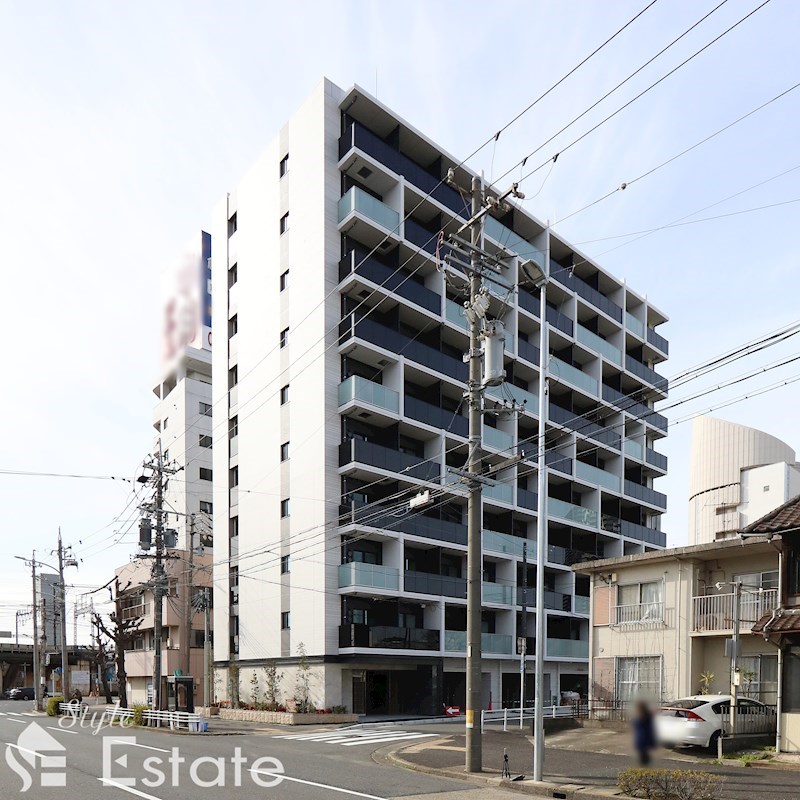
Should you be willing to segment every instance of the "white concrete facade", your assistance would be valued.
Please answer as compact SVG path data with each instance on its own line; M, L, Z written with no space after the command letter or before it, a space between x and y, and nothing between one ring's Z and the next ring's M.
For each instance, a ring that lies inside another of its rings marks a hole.
M293 695L301 644L309 656L314 704L396 714L413 702L430 714L458 701L464 670L466 507L463 492L448 492L430 510L396 515L416 490L452 481L447 467L463 465L466 449L462 397L467 339L456 291L464 276L451 266L437 269L431 244L438 227L457 228L458 194L437 181L457 161L358 87L345 91L324 80L285 125L245 177L214 211L213 430L215 486L215 662L222 673L235 661L243 697L251 674L274 660L284 673L283 696ZM569 564L584 557L623 555L665 546L659 520L667 499L652 487L668 466L655 445L666 433L666 420L654 411L654 403L666 396L666 383L652 368L667 357L667 342L654 329L667 318L644 297L601 269L531 216L515 209L511 218L487 222L487 246L543 261L550 251L551 427L556 446L549 460L550 527L547 569L546 690L551 697L588 683L588 582L574 576ZM484 496L484 701L495 707L518 696L519 672L515 643L522 624L518 598L524 542L533 575L536 521L532 463L510 468ZM509 379L493 398L527 403L517 419L486 416L486 462L497 462L537 432L539 301L522 291L508 299L506 358ZM527 632L535 631L532 581L528 596ZM458 181L468 184L471 174L458 168ZM500 311L500 298L494 294L492 314Z
M800 493L800 465L795 463L795 451L786 443L757 429L706 416L699 416L693 423L690 472L689 511L689 544L700 544L734 536L737 532Z

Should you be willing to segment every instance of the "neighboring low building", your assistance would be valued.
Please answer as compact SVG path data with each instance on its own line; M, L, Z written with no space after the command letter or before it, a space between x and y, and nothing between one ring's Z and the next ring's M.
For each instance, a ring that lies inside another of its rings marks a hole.
M168 593L163 597L162 662L162 676L174 675L178 669L180 674L191 675L194 679L194 705L203 705L204 647L204 614L201 601L207 589L210 597L212 556L195 554L191 570L189 566L189 552L184 550L170 550L164 566L168 582ZM122 608L122 619L142 619L125 658L129 704L151 704L153 699L154 623L154 594L150 583L152 560L136 561L117 569L116 574L123 589ZM191 610L187 616L187 592L191 587ZM187 617L191 620L187 628Z
M774 647L750 631L754 623L779 605L779 541L761 537L677 548L576 564L574 570L591 576L590 700L626 702L643 695L657 702L696 694L704 690L710 693L729 693L731 684L731 658L726 653L726 641L733 637L734 603L733 582L741 583L740 616L740 694L774 705L778 699L778 660ZM710 676L703 687L703 675Z

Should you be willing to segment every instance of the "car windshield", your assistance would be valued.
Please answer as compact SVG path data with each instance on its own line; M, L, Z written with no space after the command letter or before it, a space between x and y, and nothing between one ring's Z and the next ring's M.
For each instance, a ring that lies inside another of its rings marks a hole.
M697 708L708 703L708 700L702 700L691 698L686 699L681 699L667 703L664 707L672 709L692 709Z

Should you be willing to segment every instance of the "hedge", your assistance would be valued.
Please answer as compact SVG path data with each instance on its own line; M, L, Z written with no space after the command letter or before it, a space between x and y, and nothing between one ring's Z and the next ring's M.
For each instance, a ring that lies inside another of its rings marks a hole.
M719 776L703 771L631 768L620 772L617 783L623 793L648 800L716 800L720 799L721 780Z

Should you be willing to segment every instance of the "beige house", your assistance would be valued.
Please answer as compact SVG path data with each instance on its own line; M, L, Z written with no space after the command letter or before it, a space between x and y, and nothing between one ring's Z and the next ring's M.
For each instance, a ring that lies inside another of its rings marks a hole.
M775 646L750 631L755 623L779 606L779 560L780 538L757 537L690 546L581 563L572 568L591 577L590 642L590 699L598 701L627 701L642 694L661 701L699 693L703 687L710 693L729 693L731 685L731 658L726 653L726 641L733 637L735 604L734 582L740 582L740 656L738 665L740 693L774 705L778 699L778 660Z

